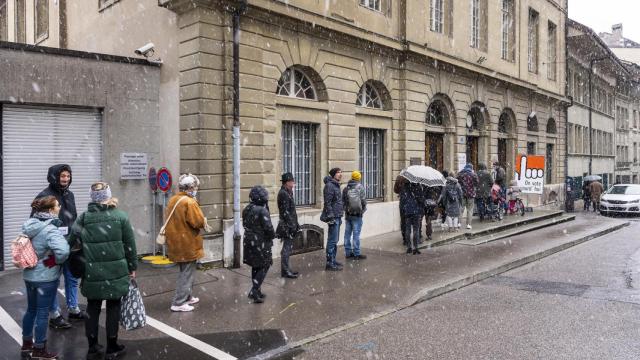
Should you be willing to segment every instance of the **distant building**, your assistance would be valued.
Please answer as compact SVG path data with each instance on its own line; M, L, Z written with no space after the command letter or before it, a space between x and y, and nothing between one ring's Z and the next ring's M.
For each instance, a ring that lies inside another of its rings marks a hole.
M612 33L604 32L599 33L599 36L605 43L620 59L638 64L640 64L640 43L624 37L623 34L623 24L616 24L612 26Z

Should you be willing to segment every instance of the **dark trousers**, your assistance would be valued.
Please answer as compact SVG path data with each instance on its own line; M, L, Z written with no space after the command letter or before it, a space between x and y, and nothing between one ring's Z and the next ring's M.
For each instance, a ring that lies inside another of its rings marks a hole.
M478 211L478 214L481 220L489 216L487 207L490 206L491 202L491 198L489 197L476 197L475 202L476 200L476 207Z
M252 277L252 286L250 294L255 294L260 292L261 286L267 274L270 267L269 265L261 267L252 267L251 273Z
M88 316L85 322L85 332L90 348L98 343L99 319L101 311L102 300L89 299L87 305L86 311ZM118 336L119 323L120 317L121 299L115 300L106 300L106 324L105 324L107 339L108 343L115 343Z
M289 262L290 256L293 250L293 238L282 238L282 249L280 254L281 256L281 274L285 274L292 271Z
M422 215L407 215L405 219L405 232L407 239L407 243L406 245L408 249L413 249L413 250L417 249L420 240L421 234L421 221Z
M407 245L409 241L408 240L406 234L406 228L405 230L406 225L406 221L405 216L401 210L400 212L400 219L401 223L400 226L403 242L404 245Z
M432 226L432 222L433 218L431 215L427 214L424 217L426 225L425 224L426 236L429 240L432 236L433 231Z

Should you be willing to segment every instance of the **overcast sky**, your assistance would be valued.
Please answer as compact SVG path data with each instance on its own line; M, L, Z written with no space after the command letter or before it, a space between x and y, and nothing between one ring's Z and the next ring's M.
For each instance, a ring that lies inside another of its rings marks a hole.
M597 32L611 32L611 25L618 23L623 23L623 36L640 43L640 0L569 0L569 16L570 18L590 27Z

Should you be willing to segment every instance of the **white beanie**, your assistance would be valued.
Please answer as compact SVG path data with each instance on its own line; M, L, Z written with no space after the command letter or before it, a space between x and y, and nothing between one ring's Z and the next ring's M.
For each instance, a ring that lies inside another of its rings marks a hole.
M190 174L182 174L179 178L178 184L180 190L186 190L192 188L199 187L200 183L199 179L194 175L189 173Z

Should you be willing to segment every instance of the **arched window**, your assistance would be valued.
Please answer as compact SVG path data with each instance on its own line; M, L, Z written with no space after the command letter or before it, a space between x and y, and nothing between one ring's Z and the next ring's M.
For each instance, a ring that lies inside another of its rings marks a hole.
M499 116L498 131L500 133L507 134L509 129L509 125L508 125L510 121L509 116L506 112L504 112Z
M278 95L304 99L313 100L317 100L317 94L312 82L307 75L296 67L286 69L278 82L277 93Z
M530 131L535 132L539 131L538 122L536 115L532 113L532 114L529 115L527 119L527 130Z
M549 134L555 134L557 133L557 129L555 120L553 118L549 118L547 125L546 132Z
M483 125L484 123L484 117L482 113L482 109L476 106L472 106L468 113L468 117L471 121L469 129L479 131Z
M426 117L426 121L428 125L439 126L443 126L449 123L449 114L445 104L439 100L434 100L429 107L427 113Z
M356 101L356 105L371 108L378 109L382 109L383 105L382 100L380 94L373 84L367 81L361 88Z

